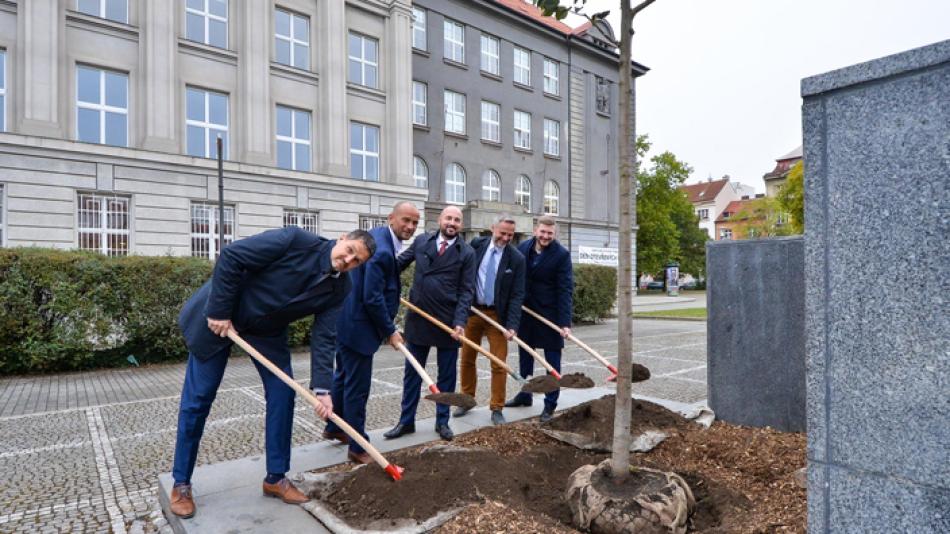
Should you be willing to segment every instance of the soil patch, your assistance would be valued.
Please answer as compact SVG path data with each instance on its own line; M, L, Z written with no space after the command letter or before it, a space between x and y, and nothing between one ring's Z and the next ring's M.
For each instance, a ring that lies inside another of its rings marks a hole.
M383 520L409 517L423 520L439 512L470 503L475 503L438 530L442 534L494 532L557 533L575 532L570 525L570 512L563 496L569 474L582 465L598 463L609 455L577 449L544 435L535 421L483 428L457 437L450 446L420 446L388 455L388 459L407 468L402 481L395 483L373 466L357 469L322 502L352 524L367 520ZM805 492L794 480L794 472L805 465L805 435L742 427L717 422L708 430L656 405L634 400L633 422L669 431L670 437L649 453L631 455L631 464L678 472L688 483L698 503L688 531L715 534L738 532L805 532L806 503ZM593 416L612 429L613 418L595 409L598 405L613 405L612 398L591 402ZM571 414L573 425L586 424L581 417ZM561 425L561 415L551 422ZM585 411L583 404L574 410Z
M571 373L566 375L562 375L559 385L562 387L568 388L585 389L594 387L594 381L588 376L581 373Z
M461 407L470 409L476 406L477 402L473 396L462 393L451 393L441 392L437 394L429 394L424 397L426 399L437 403Z
M640 364L634 363L632 364L631 381L633 383L642 382L648 380L651 376L650 370L646 367Z
M614 395L610 395L576 406L564 412L546 424L545 428L578 434L589 438L590 442L610 442L613 436L614 414ZM696 425L680 415L654 403L633 399L631 403L631 435L638 435L648 430L677 431L692 430Z
M544 375L540 376L534 377L527 381L522 388L522 391L528 393L537 393L541 394L553 392L559 389L558 381L549 375Z

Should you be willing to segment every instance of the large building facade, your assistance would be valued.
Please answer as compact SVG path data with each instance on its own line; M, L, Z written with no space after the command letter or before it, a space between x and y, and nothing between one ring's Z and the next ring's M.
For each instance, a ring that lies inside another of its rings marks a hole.
M408 0L21 0L0 2L0 246L46 246L95 250L111 255L166 254L212 257L221 245L216 239L218 230L216 142L221 137L224 157L225 242L292 223L330 236L379 223L395 199L410 199L422 207L428 192L415 186L412 173L411 82L411 7Z
M561 224L561 240L578 262L582 253L618 248L618 153L619 111L618 54L610 43L612 31L606 24L586 25L574 29L551 18L542 17L534 6L521 0L418 0L413 3L414 20L412 34L413 87L412 91L414 140L413 166L415 184L429 188L426 217L433 228L436 214L447 205L459 204L465 214L465 232L469 236L487 232L492 216L503 210L515 215L521 237L530 233L533 220L544 213L556 215ZM645 67L633 64L634 75L646 73Z

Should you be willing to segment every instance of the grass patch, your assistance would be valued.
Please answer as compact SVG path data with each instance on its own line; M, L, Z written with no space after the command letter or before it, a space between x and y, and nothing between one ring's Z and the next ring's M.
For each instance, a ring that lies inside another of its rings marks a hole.
M638 318L655 318L653 317L668 318L707 319L707 309L703 307L697 307L695 308L689 308L665 310L638 312L633 312L633 317Z

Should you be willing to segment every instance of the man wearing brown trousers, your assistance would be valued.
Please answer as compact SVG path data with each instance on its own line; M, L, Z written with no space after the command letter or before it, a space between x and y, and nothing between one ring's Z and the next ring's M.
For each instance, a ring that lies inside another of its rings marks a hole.
M504 362L507 356L507 343L517 332L521 316L521 307L524 296L525 261L523 256L511 243L515 230L515 221L508 214L500 214L491 226L492 233L491 237L478 237L470 243L475 252L476 270L476 293L474 307L507 329L504 333L476 314L469 315L464 336L478 344L487 335L491 353ZM505 403L507 372L492 361L491 366L491 389L490 406L492 423L498 425L506 423L502 412ZM468 346L463 346L460 362L461 392L475 396L477 383L476 351ZM470 408L459 408L454 413L455 418L464 416Z

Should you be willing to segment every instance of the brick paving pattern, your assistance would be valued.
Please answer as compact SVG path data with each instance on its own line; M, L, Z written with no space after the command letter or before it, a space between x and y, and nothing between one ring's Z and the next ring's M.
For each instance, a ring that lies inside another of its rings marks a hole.
M130 533L171 532L161 513L157 495L157 475L171 470L180 390L184 373L184 364L32 377L0 378L0 474L4 483L0 490L0 532L99 532ZM633 387L636 394L691 403L706 399L706 331L704 322L635 321L635 360L649 367L654 377ZM259 377L248 357L234 357L230 362L207 424L198 459L199 466L264 453L264 399ZM372 391L367 414L367 430L391 427L398 418L404 362L400 353L387 348L376 355ZM616 323L577 327L576 334L615 363ZM563 373L582 372L602 384L608 373L598 362L576 347L568 346L564 354ZM293 441L295 446L320 440L323 424L304 403L297 402ZM489 376L487 361L479 359L478 404L487 405ZM294 354L295 377L305 385L309 377L309 354ZM434 417L434 404L424 401L419 404L418 419ZM517 370L517 351L511 347L508 361ZM509 397L516 389L515 382L509 378ZM427 369L435 377L434 356Z

